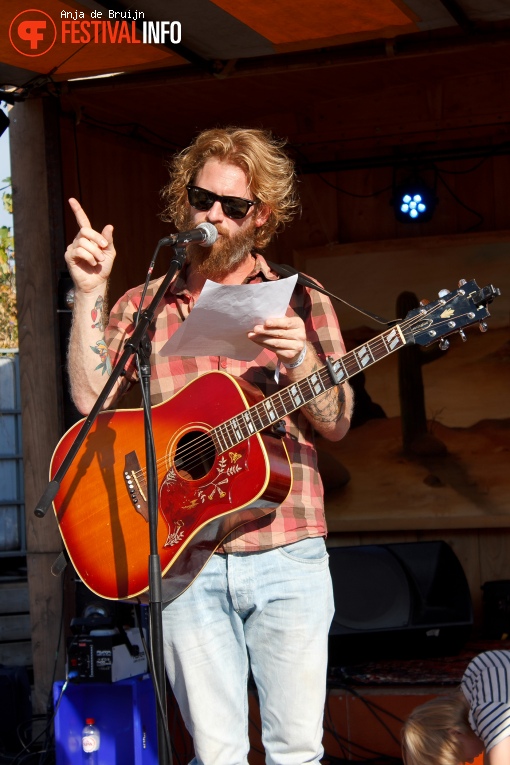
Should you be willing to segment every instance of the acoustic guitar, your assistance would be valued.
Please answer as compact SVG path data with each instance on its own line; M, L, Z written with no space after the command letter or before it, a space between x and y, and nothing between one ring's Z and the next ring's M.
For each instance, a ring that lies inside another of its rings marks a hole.
M206 372L152 411L159 494L157 539L163 578L163 600L171 601L190 585L225 537L242 524L263 517L284 501L292 487L291 465L279 426L282 418L407 344L426 346L439 340L444 347L448 336L476 323L486 330L487 306L500 292L491 285L480 289L475 281L461 281L456 291L443 290L435 302L421 304L396 324L368 342L337 359L328 359L325 367L265 398L256 387L220 371ZM78 575L92 591L105 599L147 601L149 585L148 567L149 545L146 474L144 464L145 446L142 409L101 411L64 477L53 503L62 538ZM54 477L83 423L79 420L61 439L53 456L49 476Z

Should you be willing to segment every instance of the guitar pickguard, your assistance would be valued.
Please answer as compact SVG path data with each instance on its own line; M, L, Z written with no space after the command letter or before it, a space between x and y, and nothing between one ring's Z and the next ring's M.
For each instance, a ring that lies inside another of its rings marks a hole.
M223 505L227 508L231 506L232 500L231 494L232 482L248 470L249 448L249 440L216 457L211 470L201 480L192 480L181 473L173 466L167 472L160 486L160 506L161 512L168 526L168 535L163 547L170 547L179 544L195 530L201 517L210 515L213 511L217 514L216 507Z

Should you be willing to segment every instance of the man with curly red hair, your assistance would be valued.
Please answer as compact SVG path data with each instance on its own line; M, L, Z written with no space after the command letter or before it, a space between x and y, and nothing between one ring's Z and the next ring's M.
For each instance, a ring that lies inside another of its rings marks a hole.
M192 585L163 609L166 670L195 749L194 763L230 765L246 764L249 749L247 687L250 672L257 686L267 764L289 765L318 764L322 756L322 725L326 685L328 631L333 613L332 587L324 538L326 534L322 488L314 443L314 430L329 440L340 440L348 430L352 406L352 392L348 384L333 387L285 418L287 446L294 480L287 498L273 511L240 527L224 539ZM163 402L204 372L220 369L259 386L266 396L307 377L323 366L327 355L341 356L345 351L336 316L329 300L316 290L297 285L285 317L275 317L253 327L247 337L260 348L253 362L221 357L165 357L159 351L193 309L207 278L226 285L253 284L277 278L260 251L298 209L294 168L281 143L264 130L231 127L206 130L172 161L170 182L163 193L167 216L182 232L206 222L215 226L219 236L213 246L189 245L186 265L170 286L158 310L152 341L152 403ZM73 398L80 412L89 413L103 385L95 353L100 327L89 318L102 302L115 256L111 226L95 232L77 200L69 200L80 229L65 255L75 286L74 316L69 351L69 367ZM133 313L140 309L141 286L125 294L113 308L103 338L114 362L133 328ZM138 380L134 363L112 392L106 405L111 406ZM158 290L159 279L149 284L148 298Z

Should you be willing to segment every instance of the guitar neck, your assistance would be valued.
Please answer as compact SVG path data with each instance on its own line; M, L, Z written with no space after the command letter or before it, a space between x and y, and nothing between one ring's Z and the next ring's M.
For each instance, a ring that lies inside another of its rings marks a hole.
M364 344L331 363L331 370L326 365L299 381L288 386L264 399L255 405L216 427L209 433L219 454L225 452L255 434L264 430L337 385L343 383L364 369L389 355L406 344L406 339L400 325L396 325Z

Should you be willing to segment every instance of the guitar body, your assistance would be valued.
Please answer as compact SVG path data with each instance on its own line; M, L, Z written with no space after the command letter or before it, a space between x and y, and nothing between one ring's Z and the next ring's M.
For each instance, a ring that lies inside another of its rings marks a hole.
M206 373L186 386L173 397L152 409L159 496L157 539L163 577L163 600L172 600L190 585L224 538L239 526L268 514L287 497L292 485L291 467L283 439L257 432L231 448L217 450L211 431L263 399L263 394L253 386L219 371ZM145 444L142 409L107 411L100 413L63 480L54 501L54 509L65 546L79 576L90 589L103 598L148 601L148 574L149 536L145 460ZM55 450L50 470L51 478L57 472L82 425L80 420L65 434Z

